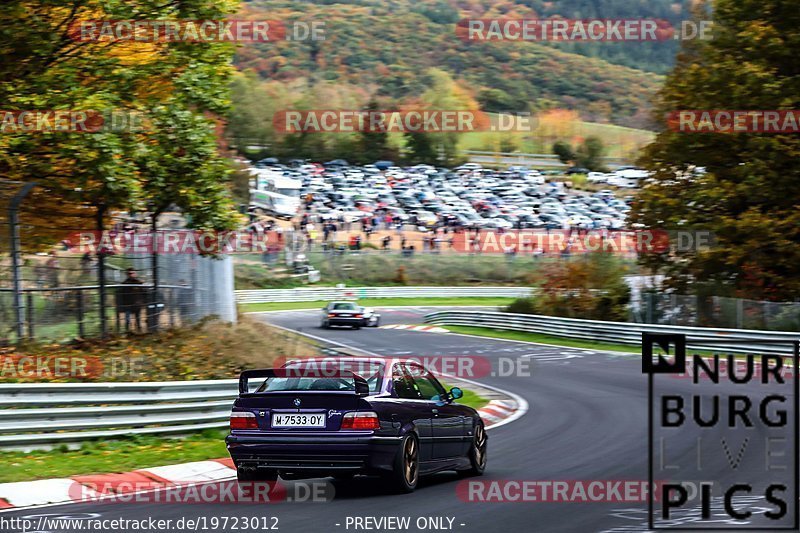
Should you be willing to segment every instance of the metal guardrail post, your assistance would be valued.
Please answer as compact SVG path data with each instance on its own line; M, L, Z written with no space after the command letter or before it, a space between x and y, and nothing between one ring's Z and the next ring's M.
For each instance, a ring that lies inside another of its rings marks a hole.
M21 343L24 337L24 323L22 293L20 235L18 215L19 207L23 200L28 194L32 188L36 186L36 183L25 183L19 191L15 194L10 203L8 210L8 215L10 235L11 264L13 280L13 296L16 326L17 343Z

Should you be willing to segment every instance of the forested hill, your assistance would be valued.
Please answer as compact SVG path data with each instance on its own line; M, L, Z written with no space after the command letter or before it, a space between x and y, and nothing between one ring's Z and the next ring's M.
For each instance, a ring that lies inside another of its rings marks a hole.
M490 0L352 0L348 2L253 0L245 3L244 16L283 20L325 21L325 42L280 42L248 44L239 48L236 64L243 70L252 69L263 79L288 81L300 79L358 86L385 98L408 99L426 90L425 72L432 67L443 69L474 94L484 110L491 111L525 110L539 106L555 105L579 110L583 119L639 127L646 126L650 99L664 79L657 74L669 68L675 52L675 43L570 43L548 44L529 42L464 42L456 37L455 22L465 17L546 17L557 13L567 18L683 18L681 5L661 0L565 0L550 3L537 0L497 2Z

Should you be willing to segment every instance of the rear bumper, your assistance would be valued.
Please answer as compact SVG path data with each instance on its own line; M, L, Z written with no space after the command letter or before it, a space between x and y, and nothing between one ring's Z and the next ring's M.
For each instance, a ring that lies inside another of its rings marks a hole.
M364 318L348 317L332 317L325 320L329 325L336 326L359 326L364 324Z
M285 473L303 473L324 475L343 472L352 473L374 473L391 470L395 456L403 437L366 435L324 435L318 434L302 436L290 435L232 435L226 437L227 448L236 466L258 467Z

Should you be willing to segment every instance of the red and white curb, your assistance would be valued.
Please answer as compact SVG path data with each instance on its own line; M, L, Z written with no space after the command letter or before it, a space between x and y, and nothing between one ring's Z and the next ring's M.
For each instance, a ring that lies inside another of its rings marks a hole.
M125 494L151 492L179 487L187 487L211 482L235 479L236 475L231 459L219 459L149 468L124 473L81 475L68 478L52 479L0 484L0 509L9 509L78 502Z
M437 326L414 325L404 324L395 324L389 325L380 326L380 329L390 329L399 330L418 331L436 333L446 333L450 332L447 329Z
M516 402L505 400L492 400L485 406L478 410L480 416L484 422L488 430L493 426L514 415L518 408Z
M84 475L62 478L0 484L0 510L6 510L79 502L117 495L165 490L177 487L186 487L213 482L236 479L236 472L231 459L219 459L156 467L121 473ZM510 400L492 400L478 411L488 430L515 415L519 409L517 402Z

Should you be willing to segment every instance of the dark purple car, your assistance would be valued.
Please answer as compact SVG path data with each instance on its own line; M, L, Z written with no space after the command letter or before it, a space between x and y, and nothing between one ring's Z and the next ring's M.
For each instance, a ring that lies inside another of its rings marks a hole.
M282 369L244 371L240 377L240 395L235 401L231 416L231 431L226 442L240 481L269 481L277 478L292 479L330 476L347 479L359 474L384 476L399 492L411 492L416 488L419 476L452 469L464 475L482 475L487 462L487 437L482 420L474 409L454 402L464 394L457 387L447 391L431 373L415 362L393 359L347 357L310 359L288 363Z

